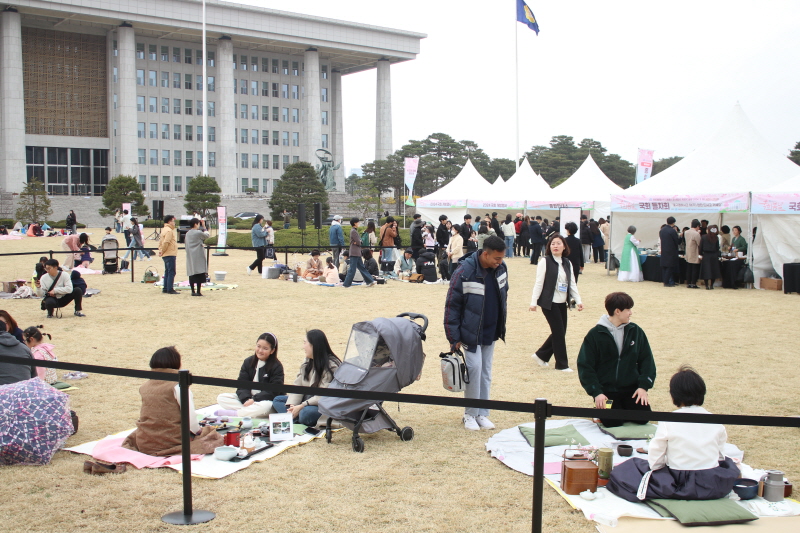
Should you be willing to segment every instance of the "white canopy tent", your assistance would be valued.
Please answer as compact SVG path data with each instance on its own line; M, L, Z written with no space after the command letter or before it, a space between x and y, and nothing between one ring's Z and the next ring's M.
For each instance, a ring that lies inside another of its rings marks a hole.
M679 227L689 226L692 219L706 219L711 224L748 227L749 191L771 187L798 174L800 169L763 139L737 103L716 135L690 153L677 163L647 180L618 194L612 195L612 230L610 250L617 255L621 252L624 238L630 225L637 226L636 235L644 247L657 246L659 229L669 215L675 217Z
M488 196L493 186L476 170L472 162L468 159L459 174L449 183L429 195L422 197L417 200L416 212L422 215L423 220L431 222L436 226L440 215L444 214L451 220L459 223L463 222L463 217L468 211L467 206L470 199L478 199Z
M526 158L517 170L506 182L499 178L494 184L488 194L480 198L469 198L468 207L473 216L496 212L501 220L508 214L523 213L526 201L538 198L548 194L551 190L548 184L539 176L535 172Z
M754 216L754 224L758 229L757 241L763 241L763 253L754 254L754 274L769 274L773 271L783 275L783 264L800 262L800 174L772 187L766 191L753 193L751 210Z

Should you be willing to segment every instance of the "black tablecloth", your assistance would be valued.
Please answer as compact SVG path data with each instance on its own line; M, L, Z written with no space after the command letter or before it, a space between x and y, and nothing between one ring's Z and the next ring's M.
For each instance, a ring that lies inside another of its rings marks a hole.
M800 293L800 263L785 263L783 266L783 285L784 293L786 294L794 292Z
M737 280L738 275L741 269L745 266L745 261L736 259L738 260L726 261L721 261L720 266L721 271L723 288L734 288L740 285Z
M648 256L641 267L643 275L643 279L647 281L662 282L662 275L661 260L660 256ZM677 279L674 280L676 284L680 284L685 281L687 272L687 263L683 257L679 257L679 265L677 273Z

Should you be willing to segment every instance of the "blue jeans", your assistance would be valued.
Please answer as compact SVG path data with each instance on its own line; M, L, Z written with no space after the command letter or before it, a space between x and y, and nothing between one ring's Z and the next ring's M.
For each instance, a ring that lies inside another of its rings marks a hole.
M169 292L173 290L173 286L176 270L176 256L163 256L164 268L165 269L163 279L164 283L163 288L163 292Z
M470 383L466 384L464 397L476 399L488 400L490 395L493 354L495 343L488 345L478 345L475 352L464 351L467 367L469 374ZM465 414L475 416L488 416L490 411L486 409L470 408L465 408Z
M361 255L356 257L350 257L349 260L350 261L348 271L343 284L344 287L351 287L356 270L360 271L365 283L368 284L372 284L374 280L365 267Z
M298 417L294 419L295 422L303 425L315 427L320 416L318 406L312 405L306 405L301 411ZM272 404L273 408L279 413L287 413L286 403L288 396L286 395L275 396Z
M504 238L506 247L505 254L505 258L514 258L514 245L515 237L511 236L505 236Z

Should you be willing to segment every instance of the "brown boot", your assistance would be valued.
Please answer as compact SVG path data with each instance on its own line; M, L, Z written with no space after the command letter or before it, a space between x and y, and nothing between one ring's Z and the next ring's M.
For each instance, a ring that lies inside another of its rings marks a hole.
M91 469L91 473L95 475L99 475L111 473L114 474L120 474L126 471L126 464L116 464L114 463L110 464L94 463Z

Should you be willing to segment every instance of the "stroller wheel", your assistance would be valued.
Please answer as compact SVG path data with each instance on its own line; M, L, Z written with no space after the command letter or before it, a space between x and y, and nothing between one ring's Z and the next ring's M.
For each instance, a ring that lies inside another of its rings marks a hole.
M325 433L325 437L328 444L330 444L332 439L332 430L330 427L326 427Z
M404 427L399 433L399 434L401 441L410 441L412 440L414 436L414 432L413 428L409 427Z
M354 452L359 453L363 453L364 449L364 443L363 439L359 437L355 437L352 442L352 447Z

